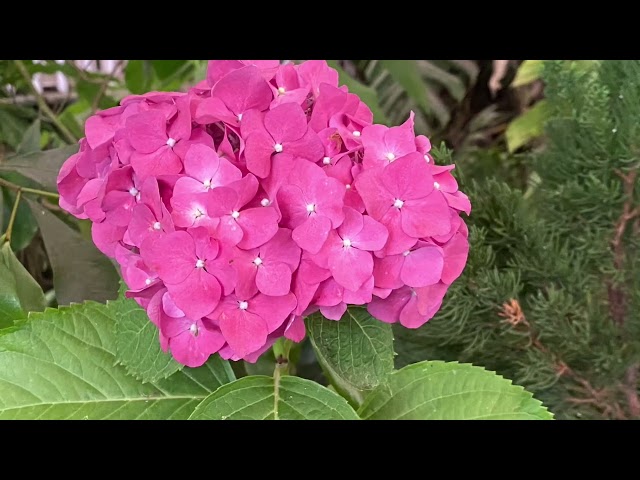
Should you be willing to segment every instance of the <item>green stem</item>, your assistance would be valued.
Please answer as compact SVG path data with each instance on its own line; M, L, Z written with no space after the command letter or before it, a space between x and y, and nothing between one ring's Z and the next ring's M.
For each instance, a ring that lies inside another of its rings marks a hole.
M0 185L18 192L35 194L38 195L57 199L59 198L59 194L42 190L25 187L15 184L4 179L0 178Z
M58 118L55 114L49 107L44 98L35 88L32 82L32 78L23 62L20 60L13 60L17 68L35 97L40 110L47 116L69 143L73 144L77 143L78 139L73 134Z
M5 234L5 240L10 243L12 231L15 221L17 214L17 212L21 198L21 194L22 194L21 190L17 190L16 196L13 207Z
M273 346L273 350L276 361L276 365L274 371L274 378L279 381L280 376L289 375L290 369L290 363L289 354L293 345L293 341L283 338L279 338Z

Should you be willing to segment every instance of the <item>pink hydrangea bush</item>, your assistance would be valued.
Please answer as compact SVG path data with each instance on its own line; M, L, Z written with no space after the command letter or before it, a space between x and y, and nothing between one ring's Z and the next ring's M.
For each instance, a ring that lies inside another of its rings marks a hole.
M214 352L226 359L254 361L281 336L299 342L305 337L304 317L319 310L327 319L340 320L349 305L366 305L371 315L382 321L417 329L437 313L449 285L462 273L468 255L468 232L459 212L470 213L470 204L451 174L452 166L435 166L427 137L414 135L413 116L396 128L374 124L371 110L344 86L339 87L337 72L321 60L282 65L277 61L211 61L206 79L186 93L155 92L125 98L120 106L100 112L88 119L78 153L67 159L58 176L61 207L77 217L93 221L92 237L99 250L118 261L129 295L141 305L158 328L161 347L186 366L201 366Z

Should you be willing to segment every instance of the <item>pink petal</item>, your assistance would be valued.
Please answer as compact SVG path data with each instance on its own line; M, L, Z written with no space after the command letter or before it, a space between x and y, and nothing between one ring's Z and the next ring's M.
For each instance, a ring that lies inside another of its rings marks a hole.
M257 268L257 272L255 278L255 282L260 292L266 295L273 296L278 296L285 295L291 291L291 284L292 272L290 267L283 263L271 263L268 265L262 265Z
M100 251L111 258L115 258L115 253L116 247L122 239L127 228L126 226L118 226L105 222L100 223L93 223L91 231L93 242Z
M298 343L302 341L305 337L306 331L303 317L298 315L292 315L290 316L290 320L285 330L284 334L286 338L293 341Z
M180 159L169 146L164 146L150 154L135 152L131 155L131 165L138 176L142 180L150 176L172 175L176 175L181 172L183 167Z
M394 197L405 201L413 199L421 199L428 195L434 188L434 181L430 171L429 167L424 160L423 156L416 152L410 154L398 159L391 163L385 168L382 177L382 182L388 190Z
M366 207L366 212L375 219L380 221L391 208L395 200L393 196L382 183L380 174L377 169L363 171L355 180L355 185ZM385 173L389 168L385 168Z
M301 138L307 132L307 119L303 110L299 105L292 103L287 103L278 106L268 112L264 118L264 125L271 136L276 143L292 142Z
M292 237L299 247L313 254L318 253L322 247L331 229L331 221L326 217L317 214L313 214L293 230Z
M353 209L345 206L344 210L344 221L338 229L338 233L342 238L346 238L353 239L360 233L363 228L364 222L363 217L360 213Z
M249 354L263 346L267 339L268 331L266 322L259 316L244 310L240 310L237 306L224 311L219 315L220 328L224 337L235 354L241 357Z
M443 272L444 259L440 248L433 246L428 246L411 251L404 258L404 263L401 270L400 279L407 285L411 287L423 287L438 283Z
M273 237L278 232L278 212L272 207L259 207L247 209L242 211L237 219L237 221L244 233L242 239L238 244L239 248L249 249L261 246Z
M348 304L361 305L367 304L372 301L372 296L374 285L374 280L372 274L369 277L358 290L352 291L348 289L344 289L343 296L343 301Z
M237 275L237 282L235 288L236 295L240 298L251 298L258 292L258 288L256 285L256 277L258 268L253 262L257 256L257 249L248 252L236 249L236 253L233 259L232 265Z
M253 174L261 178L265 178L269 175L271 168L271 155L275 153L274 145L277 144L267 132L257 131L248 136L246 140L245 151L244 151L246 159L247 167Z
M162 226L158 229L153 228L157 221L156 217L147 205L139 204L134 207L132 216L128 228L129 236L136 246L140 245L146 236L154 234L162 234Z
M469 200L467 196L462 192L458 191L454 193L450 193L442 192L449 206L457 210L465 212L469 216L471 212L471 205Z
M216 236L221 242L231 246L237 245L243 238L244 233L237 220L229 215L225 215L220 217L218 225L215 231L216 232Z
M140 252L143 259L148 266L159 275L160 278L168 284L174 284L183 282L195 269L196 258L194 241L191 235L183 231L178 231L164 235L147 237L143 242L140 248Z
M368 215L364 215L363 218L363 228L356 234L350 237L353 246L361 250L375 251L384 248L389 236L388 228Z
M321 141L315 132L314 133L310 128L301 138L294 141L284 143L283 151L291 155L314 162L318 161L324 154L324 148Z
M207 195L207 213L213 217L221 217L225 215L230 215L234 210L238 202L238 195L235 190L227 186L225 187L219 187L211 190Z
M424 198L417 200L407 200L401 210L401 216L402 230L408 235L416 238L427 237L438 235L443 235L450 231L451 223L449 212L449 208L443 196L436 191Z
M395 290L385 299L380 299L375 296L367 306L368 311L374 318L387 323L395 323L399 320L400 314L412 295L410 287L402 287L401 289Z
M334 306L321 306L320 310L322 314L325 318L330 320L339 321L345 313L347 309L347 303L342 302Z
M185 173L190 176L202 182L209 180L218 169L220 162L220 160L217 154L213 149L201 144L192 144L189 148L185 155L184 162Z
M444 267L442 271L442 282L449 285L460 276L465 267L469 250L469 244L467 239L461 233L457 233L451 240L442 247L444 254Z
M197 123L203 125L215 123L221 121L233 125L237 125L237 116L231 112L225 104L220 98L211 97L205 99L197 106L194 118Z
M282 217L282 225L291 229L295 228L303 223L307 220L309 213L306 208L306 204L304 194L300 187L292 185L283 185L277 192L277 198Z
M128 135L128 139L132 147L140 153L147 154L154 152L164 145L166 145L168 138L166 134L166 119L165 115L158 111L148 110L129 117L126 121L126 127Z
M263 77L259 69L254 66L248 66L232 71L216 83L212 90L212 97L219 97L233 113L237 115L251 109L265 110L268 108L273 96L268 84Z
M372 274L373 270L373 259L371 253L352 247L341 248L336 254L329 257L329 267L336 282L345 288L352 291L357 291Z
M293 272L298 267L300 260L301 250L292 239L291 230L284 228L279 228L277 232L272 239L260 247L260 255L265 265L272 263L277 263L281 262L287 264Z
M269 333L278 329L293 311L297 306L296 298L292 293L288 293L282 296L267 296L262 294L258 294L248 301L248 307L247 311L254 313L262 317L267 325Z
M208 360L209 356L218 351L224 345L225 340L221 333L217 331L210 331L199 321L198 336L195 336L188 330L183 331L180 335L169 339L169 348L174 358L180 363L188 367L193 368L201 366Z
M403 218L405 212L400 213L400 210L396 208L391 208L381 220L381 223L386 226L389 233L388 239L383 250L385 255L393 255L402 253L414 246L416 242L416 237L407 235L403 229Z
M404 284L400 277L400 273L404 263L405 259L401 253L396 255L389 255L382 258L375 258L374 265L373 274L375 281L375 286L384 289L396 289L402 287Z
M199 269L193 268L191 273L183 282L175 284L167 284L167 288L176 305L190 318L200 318L210 314L218 304L221 294L221 286L214 276L200 268Z
M418 300L416 295L412 293L407 303L401 311L400 313L399 320L404 327L412 329L418 328L428 321L429 318L421 314L418 310Z
M432 318L438 311L441 305L448 288L448 285L441 282L430 286L415 289L417 294L418 302L418 309L421 315L423 315L428 319Z

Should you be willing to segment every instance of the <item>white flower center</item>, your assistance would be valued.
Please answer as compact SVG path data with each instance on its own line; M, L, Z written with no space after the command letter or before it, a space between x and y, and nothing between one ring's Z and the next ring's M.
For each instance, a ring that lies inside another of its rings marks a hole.
M145 285L150 285L152 283L152 279L151 278L147 278L145 281Z
M191 325L189 329L190 333L194 336L198 336L199 331L198 327L196 323L195 323Z
M256 257L253 262L256 266L260 266L263 262L261 258L260 257Z
M351 189L351 185L350 184L346 184L345 187L348 191L349 190Z
M278 93L281 95L285 94L286 91L284 87L279 87L278 89Z
M237 118L238 122L241 122L243 115L242 113L241 113L237 115Z
M232 218L237 219L240 215L240 214L237 210L233 210L231 214Z
M240 301L239 304L239 309L243 310L247 310L248 308L248 302L246 301Z
M203 216L204 216L205 212L203 211L198 207L196 207L195 212L194 210L193 216L197 219Z
M399 199L395 199L393 206L396 208L401 209L403 207L404 203L405 202Z
M356 130L352 132L353 136L355 137L359 137L361 136L361 132L357 130Z
M323 158L323 164L325 165L329 165L331 162L331 158L327 156Z
M395 160L395 156L392 152L386 154L386 157L390 163L391 162L394 160Z
M270 202L268 198L263 198L260 203L261 203L262 206L265 207L269 206L271 202Z
M203 182L204 187L208 189L211 188L211 181L212 180L208 179Z
M407 251L403 252L403 256L405 256L405 257L409 255L411 253L408 249Z
M274 151L277 153L279 153L283 151L283 147L282 144L278 143L277 142L274 146Z
M310 213L315 212L316 208L316 205L314 204L310 204L306 205L306 211Z
M176 140L172 138L169 138L166 143L169 147L173 148L175 146L176 142Z
M200 269L204 268L205 264L205 261L200 259L198 259L195 265L196 267L196 268Z
M434 182L434 188L439 190L440 188L440 184L438 182Z
M139 194L139 190L137 188L133 187L132 186L129 190L129 193L133 196L135 197Z
M427 163L430 163L430 159L428 155L426 153L424 156L424 160L425 159Z
M347 239L343 239L343 246L346 247L351 247L352 243L351 244L351 240Z
M156 230L161 230L162 227L160 222L155 222L153 225L153 229Z

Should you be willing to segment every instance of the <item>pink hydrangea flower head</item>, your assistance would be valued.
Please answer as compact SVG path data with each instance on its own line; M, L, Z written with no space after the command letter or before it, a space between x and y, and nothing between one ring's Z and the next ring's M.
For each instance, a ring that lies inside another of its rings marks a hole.
M361 306L381 321L417 329L436 314L450 285L462 274L469 252L468 230L460 215L470 213L471 205L452 174L453 165L436 166L428 137L414 134L413 112L402 126L374 125L371 109L339 82L338 73L323 60L281 64L275 60L218 60L209 62L206 78L187 92L153 92L125 97L118 106L89 116L79 150L63 164L57 179L61 206L75 217L92 220L92 238L98 249L117 262L128 289L126 295L143 307L158 330L160 346L182 364L197 368L215 354L225 359L254 362L282 336L299 343L305 336L305 317L318 311L329 320L339 321L351 306Z

